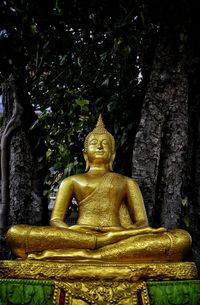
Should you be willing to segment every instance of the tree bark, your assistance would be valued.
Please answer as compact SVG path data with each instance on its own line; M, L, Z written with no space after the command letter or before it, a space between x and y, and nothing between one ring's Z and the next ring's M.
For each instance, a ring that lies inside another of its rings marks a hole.
M48 214L47 207L43 195L43 188L46 171L45 166L45 156L46 152L42 136L42 132L41 128L33 129L31 127L37 118L28 99L24 87L20 84L23 84L23 80L15 79L11 76L3 85L3 106L4 110L3 117L3 131L1 137L1 199L0 203L1 223L1 229L4 230L9 226L20 223L35 224L44 224Z
M188 138L188 82L187 75L184 69L184 41L181 40L181 32L170 36L166 31L161 37L157 47L154 60L149 84L142 111L141 119L135 141L133 153L133 169L132 174L138 181L143 194L150 223L153 226L163 226L167 228L179 227L181 224L181 217L182 203L186 201L185 185Z
M190 130L189 135L189 148L190 146L189 155L190 162L189 165L189 176L190 180L188 190L189 188L189 200L188 213L186 216L186 220L192 236L192 251L193 259L196 263L199 271L200 269L200 221L199 223L200 215L200 103L199 105L200 93L199 83L200 77L198 67L195 67L195 71L190 76L190 88L189 121Z

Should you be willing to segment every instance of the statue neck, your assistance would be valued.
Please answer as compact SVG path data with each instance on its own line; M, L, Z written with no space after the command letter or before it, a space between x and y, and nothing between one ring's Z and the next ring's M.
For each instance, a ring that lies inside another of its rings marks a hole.
M88 173L91 174L96 175L94 174L99 175L103 175L108 172L110 171L109 168L110 167L106 164L90 164L90 167Z

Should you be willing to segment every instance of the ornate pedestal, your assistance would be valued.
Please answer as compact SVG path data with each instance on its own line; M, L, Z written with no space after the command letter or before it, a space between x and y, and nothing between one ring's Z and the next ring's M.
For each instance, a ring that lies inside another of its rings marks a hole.
M94 305L115 304L121 305L130 304L135 305L170 304L168 303L158 303L154 302L154 297L156 289L153 280L169 280L160 283L174 283L174 280L179 280L177 283L181 280L189 280L197 278L197 271L194 263L165 263L137 264L123 264L86 262L82 263L59 262L25 261L20 260L16 261L0 261L0 295L0 304L6 305L11 304L35 304L39 305L48 304L65 305L63 304L80 305L96 304ZM24 293L17 297L17 291L19 295L20 290ZM34 298L38 301L31 303ZM6 301L10 298L13 301ZM188 305L194 303L184 303ZM181 282L185 283L189 281L182 281ZM21 285L22 288L16 288ZM200 282L198 281L190 281L191 282Z

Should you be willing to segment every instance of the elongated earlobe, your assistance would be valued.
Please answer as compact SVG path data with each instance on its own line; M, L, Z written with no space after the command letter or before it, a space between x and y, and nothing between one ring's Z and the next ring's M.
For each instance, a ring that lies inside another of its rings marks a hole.
M112 171L113 171L113 164L115 157L115 153L113 153L111 157L111 159L109 163L109 170Z
M89 162L88 158L87 153L83 152L84 159L86 163L85 171L86 173L89 169Z

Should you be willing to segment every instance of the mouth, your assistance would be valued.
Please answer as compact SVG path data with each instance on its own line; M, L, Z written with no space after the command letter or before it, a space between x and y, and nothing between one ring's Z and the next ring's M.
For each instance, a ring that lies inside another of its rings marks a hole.
M103 155L105 153L102 151L96 151L96 155Z

